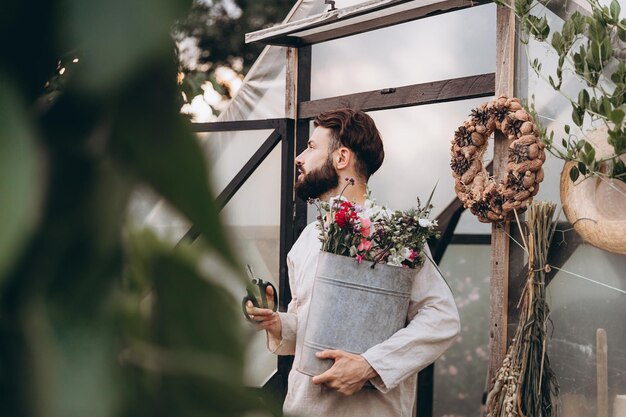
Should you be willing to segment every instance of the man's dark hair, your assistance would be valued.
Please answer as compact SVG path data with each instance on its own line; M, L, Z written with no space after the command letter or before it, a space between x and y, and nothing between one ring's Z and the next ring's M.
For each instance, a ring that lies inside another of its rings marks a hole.
M343 146L349 148L356 156L356 166L357 173L367 179L379 169L384 159L384 152L382 140L379 132L372 118L364 112L346 108L322 113L314 119L314 127L321 126L332 130L333 132L331 143L329 145L329 153Z

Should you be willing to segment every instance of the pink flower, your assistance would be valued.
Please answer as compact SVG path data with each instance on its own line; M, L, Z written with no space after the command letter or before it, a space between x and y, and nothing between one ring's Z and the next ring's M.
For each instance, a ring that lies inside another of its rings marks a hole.
M410 251L409 260L414 261L417 256L418 256L418 252L417 252L412 249Z
M371 241L367 240L368 239L362 238L360 243L357 249L360 251L368 251L370 250L372 245Z
M369 218L360 218L360 226L361 224L360 233L365 237L369 237L371 232L371 222Z
M358 253L355 257L357 261L359 264L363 261L364 257L364 255L359 255Z

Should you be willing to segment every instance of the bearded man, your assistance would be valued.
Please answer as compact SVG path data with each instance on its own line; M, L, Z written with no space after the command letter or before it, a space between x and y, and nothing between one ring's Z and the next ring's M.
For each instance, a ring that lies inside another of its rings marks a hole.
M292 296L287 312L274 312L270 309L255 308L249 301L247 310L260 329L266 329L268 350L279 355L295 355L294 364L288 379L288 389L283 409L285 415L326 417L355 416L412 416L416 392L416 374L434 361L449 347L459 331L459 316L451 292L432 264L427 262L415 274L407 317L407 325L385 341L358 355L339 350L327 350L317 353L318 358L334 360L334 366L320 375L311 377L297 371L319 252L321 248L315 221L305 228L287 256L289 279ZM355 184L346 188L342 196L362 207L365 201L367 182L382 164L384 157L383 143L373 120L364 112L347 109L321 113L314 121L314 130L304 151L295 160L299 174L295 186L297 196L302 199L319 198L326 201L339 194L344 187L343 178L355 178ZM272 300L273 290L268 286L268 298ZM427 245L423 249L430 255Z

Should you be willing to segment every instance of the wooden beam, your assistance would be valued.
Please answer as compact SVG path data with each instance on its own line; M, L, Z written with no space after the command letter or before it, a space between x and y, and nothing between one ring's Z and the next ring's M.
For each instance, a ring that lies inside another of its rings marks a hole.
M490 327L489 331L490 353L488 375L488 390L490 390L495 376L505 356L507 347L508 297L509 243L508 233L510 229L508 222L493 224L491 246L492 250L491 263L490 304ZM497 6L496 29L496 97L502 95L513 96L514 90L516 23L514 12L507 7ZM498 181L504 177L508 160L508 145L506 136L500 132L496 132L494 140L494 176ZM513 8L512 0L508 0Z
M289 120L293 119L295 122L288 122L286 127L288 134L283 138L282 157L281 216L280 263L279 304L280 311L284 312L292 298L288 279L287 254L306 225L307 204L296 198L294 190L295 174L295 157L306 147L309 121L298 121L298 101L310 100L311 59L311 47L289 49L287 53L286 88L285 105L285 113ZM294 356L278 356L277 363L277 372L267 389L273 390L280 399L280 403L284 402L288 386L288 376L293 364Z
M262 119L258 120L248 120L226 121L199 123L191 123L191 130L198 133L217 132L239 131L262 130L273 130L279 128L285 120L282 119Z
M349 7L337 9L304 19L246 34L246 43L257 43L286 46L304 46L378 29L426 17L492 2L485 0L374 0Z
M597 417L609 417L608 380L608 356L607 335L605 329L598 328L596 334L596 345L597 393Z
M493 96L495 91L495 73L484 74L400 87L377 90L299 103L298 118L303 119L310 119L325 111L346 107L369 111L381 110L438 103L476 98Z
M315 44L384 28L421 19L455 11L462 10L469 7L475 7L482 4L491 3L491 1L482 1L470 2L463 0L451 0L411 9L399 10L394 14L381 16L370 20L362 21L346 24L335 23L328 25L325 31L308 31L300 34L298 40L302 45Z
M490 245L491 241L491 235L487 234L456 234L452 236L450 244L455 245Z
M296 142L294 161L295 163L295 156L298 155L307 148L308 139L310 135L310 123L308 119L302 118L299 114L302 102L310 101L311 95L312 46L298 47L298 66L297 89L297 105L295 138ZM294 239L297 238L307 225L307 203L297 198L295 201L296 206L295 210L296 214L294 220L295 224L294 229L296 235Z
M297 58L298 52L297 48L286 48L286 81L285 104L285 117L297 120Z

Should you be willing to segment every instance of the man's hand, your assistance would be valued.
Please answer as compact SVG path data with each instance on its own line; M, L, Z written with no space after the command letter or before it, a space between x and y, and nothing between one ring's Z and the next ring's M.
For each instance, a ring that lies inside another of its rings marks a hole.
M267 309L254 307L251 301L246 302L246 310L251 319L257 324L259 328L267 330L270 335L276 339L280 339L282 335L282 327L279 314L270 308ZM272 286L267 286L266 290L267 300L273 300L274 292Z
M351 354L341 350L326 350L316 353L317 357L323 359L334 359L335 361L332 367L321 375L313 377L312 382L317 385L323 384L347 396L351 395L359 391L368 380L377 376L376 372L364 358L360 355Z

